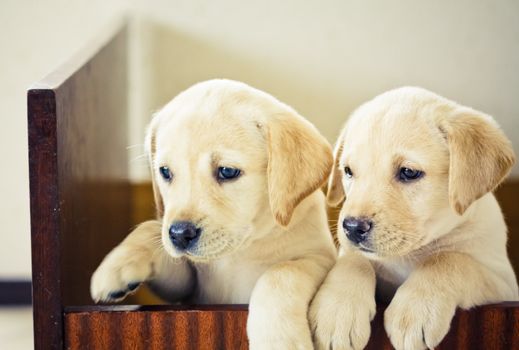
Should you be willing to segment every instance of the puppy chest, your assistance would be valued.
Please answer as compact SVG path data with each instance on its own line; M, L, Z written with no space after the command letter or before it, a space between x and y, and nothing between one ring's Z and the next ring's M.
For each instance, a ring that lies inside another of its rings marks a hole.
M386 262L382 263L378 262L374 264L376 273L377 283L377 297L381 300L389 302L400 285L402 285L415 268L415 264L403 262Z
M197 288L194 295L195 302L206 303L216 303L245 304L249 303L250 296L257 281L266 268L261 266L242 261L222 261L212 264L196 265L197 275Z

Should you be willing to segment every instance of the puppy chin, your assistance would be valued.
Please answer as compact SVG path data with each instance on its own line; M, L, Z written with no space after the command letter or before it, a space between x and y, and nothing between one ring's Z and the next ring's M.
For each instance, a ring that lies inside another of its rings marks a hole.
M201 263L213 261L221 258L233 252L232 250L226 249L223 250L219 249L205 249L203 250L197 249L186 251L185 255L190 261Z
M389 236L384 236L383 240L374 241L370 247L372 251L365 253L368 254L373 254L380 258L404 258L411 255L415 251L421 248L422 239L417 237L418 238L407 238L410 236L402 232L395 235Z
M213 261L231 254L242 248L248 236L247 234L237 235L225 234L221 231L208 232L206 231L196 244L185 250L179 250L173 246L167 234L162 236L162 244L169 255L175 258L184 257L194 262L203 263Z
M381 257L377 251L371 247L368 247L368 246L361 243L362 244L356 245L355 244L355 248L360 251L360 253L370 259L375 260L380 259Z
M401 231L394 235L389 235L377 232L373 232L373 236L365 241L357 243L354 243L345 237L339 240L343 245L345 240L349 245L358 251L363 255L370 259L379 260L386 258L404 258L411 255L415 251L421 249L423 244L423 237L418 237L411 239L407 237L412 236Z
M185 251L185 256L190 260L201 263L213 261L222 258L235 252L238 250L238 245L231 245L227 243L223 245L218 244L214 246L207 245L203 245L200 247L196 246L190 249Z

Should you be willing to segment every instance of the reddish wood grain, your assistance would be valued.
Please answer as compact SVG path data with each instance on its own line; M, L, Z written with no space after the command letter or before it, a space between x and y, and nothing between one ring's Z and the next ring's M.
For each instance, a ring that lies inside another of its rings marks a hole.
M482 306L469 310L458 310L451 324L451 327L449 332L442 342L436 349L443 350L450 350L454 349L467 350L477 349L486 350L490 349L495 350L502 350L519 349L519 303L506 303ZM383 327L383 313L386 307L378 307L375 319L372 323L372 335L366 349L373 350L388 349L393 349Z
M65 313L65 345L67 349L148 349L152 350L169 349L247 349L246 326L247 310L246 306L198 306L189 309L185 306L166 306L142 307L132 306L69 308ZM458 310L448 334L438 348L446 350L457 349L465 350L480 349L504 350L519 349L519 303L505 303L480 307L470 310ZM378 307L376 319L372 322L372 333L367 350L393 349L383 327L383 313L386 307Z
M207 350L215 349L248 349L246 330L247 307L242 305L228 305L226 306L215 306L195 307L191 309L177 306L137 307L96 307L68 309L65 313L65 349L87 349L91 350L114 349L199 349Z

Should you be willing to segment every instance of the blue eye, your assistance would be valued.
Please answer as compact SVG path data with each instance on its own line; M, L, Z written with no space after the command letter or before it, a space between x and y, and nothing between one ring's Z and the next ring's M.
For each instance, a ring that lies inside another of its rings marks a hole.
M167 166L161 166L159 169L159 171L164 180L168 182L171 182L173 176L170 170Z
M398 178L400 181L404 182L408 182L419 179L420 178L424 175L423 171L402 167L399 171Z
M344 169L345 175L349 178L350 178L354 175L353 174L351 170L350 167L346 166Z
M219 167L218 170L218 175L217 173L218 180L230 180L239 177L241 174L241 170L239 169L227 167Z

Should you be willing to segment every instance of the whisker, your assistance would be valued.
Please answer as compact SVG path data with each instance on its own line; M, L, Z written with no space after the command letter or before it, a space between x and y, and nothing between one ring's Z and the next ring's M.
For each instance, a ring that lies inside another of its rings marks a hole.
M127 150L139 147L144 147L144 144L143 143L139 143L139 144L128 145L126 148Z
M130 162L134 162L143 160L143 159L147 161L147 156L146 154L142 154L142 155L137 156L131 159Z

